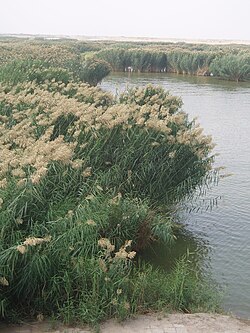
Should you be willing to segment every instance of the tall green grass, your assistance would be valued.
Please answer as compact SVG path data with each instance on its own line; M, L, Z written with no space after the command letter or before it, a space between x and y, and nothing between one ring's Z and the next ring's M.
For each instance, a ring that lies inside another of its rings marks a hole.
M1 100L0 107L0 145L3 152L0 162L0 311L2 318L9 320L38 315L55 316L67 323L78 321L94 324L110 317L125 318L133 313L166 308L174 310L191 311L195 309L214 309L216 302L212 302L212 294L204 279L192 270L185 259L178 262L171 272L163 272L141 262L140 252L152 242L160 240L173 245L175 231L172 210L195 192L198 187L203 187L210 172L213 160L211 139L201 133L201 129L180 110L181 100L172 96L161 88L149 86L143 89L137 88L125 93L117 100L96 88L74 82L66 83L50 79L39 84L34 82L0 87Z

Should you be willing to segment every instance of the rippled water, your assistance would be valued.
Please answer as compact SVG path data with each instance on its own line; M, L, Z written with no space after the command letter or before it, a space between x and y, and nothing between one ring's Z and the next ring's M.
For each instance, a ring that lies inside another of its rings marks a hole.
M101 85L104 89L117 93L133 85L144 85L150 83L161 85L175 95L181 96L184 103L183 109L192 117L198 116L199 121L204 128L206 134L211 134L217 144L215 151L219 153L216 164L227 168L227 173L234 173L230 178L226 177L213 192L222 196L217 207L208 212L189 215L188 220L188 230L193 233L205 243L210 252L208 258L215 279L222 285L226 286L224 301L225 309L243 317L250 318L250 84L220 81L212 78L194 77L160 74L133 75L123 74L113 74L105 79Z

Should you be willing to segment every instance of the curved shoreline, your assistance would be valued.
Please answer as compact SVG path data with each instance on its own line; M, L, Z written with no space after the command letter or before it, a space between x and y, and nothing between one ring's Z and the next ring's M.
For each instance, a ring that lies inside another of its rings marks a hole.
M31 323L18 326L0 326L1 333L44 333L48 332L53 333L92 333L96 332L105 333L133 333L131 332L141 333L145 332L150 333L228 333L234 333L238 332L243 333L250 333L250 320L245 320L226 315L201 313L193 314L160 314L154 314L140 315L133 319L129 319L123 322L118 322L114 320L109 320L100 325L100 329L95 330L87 327L78 327L72 328L53 322L47 321L40 323Z

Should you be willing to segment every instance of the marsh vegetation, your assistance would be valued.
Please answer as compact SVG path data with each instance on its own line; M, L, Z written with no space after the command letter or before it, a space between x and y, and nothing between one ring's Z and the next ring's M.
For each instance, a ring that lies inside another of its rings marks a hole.
M26 42L4 42L0 55L2 63L0 70L0 227L1 233L0 256L0 313L2 318L13 321L25 316L54 316L68 323L78 321L93 323L111 317L125 318L133 313L161 309L189 311L215 310L219 306L209 283L197 267L190 266L188 258L182 258L166 272L143 262L141 251L153 242L162 241L174 247L176 230L173 211L185 200L191 198L198 188L209 185L217 174L213 169L213 143L211 137L204 134L200 125L181 110L182 101L162 88L150 85L131 89L116 97L94 86L110 71L110 65L98 56L82 55L81 51L88 45L78 43Z

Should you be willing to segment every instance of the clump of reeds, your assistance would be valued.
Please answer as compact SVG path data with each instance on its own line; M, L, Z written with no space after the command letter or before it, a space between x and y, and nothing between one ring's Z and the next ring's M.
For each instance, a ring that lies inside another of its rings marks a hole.
M190 296L188 289L192 285L192 294L202 295L198 279L184 263L179 263L170 277L145 265L138 266L137 260L140 250L159 238L170 242L173 238L173 226L170 205L178 203L193 193L197 187L203 185L203 180L212 167L213 157L211 153L213 145L210 137L204 135L201 128L180 109L181 101L160 88L149 86L143 89L136 89L122 95L118 101L99 89L76 83L48 80L38 85L34 82L23 83L13 87L0 86L0 225L1 233L0 256L0 312L2 317L9 318L19 315L55 314L67 322L78 320L93 323L112 316L123 318L139 310L157 309L161 306L188 310L195 306L199 307L206 306L205 298Z

